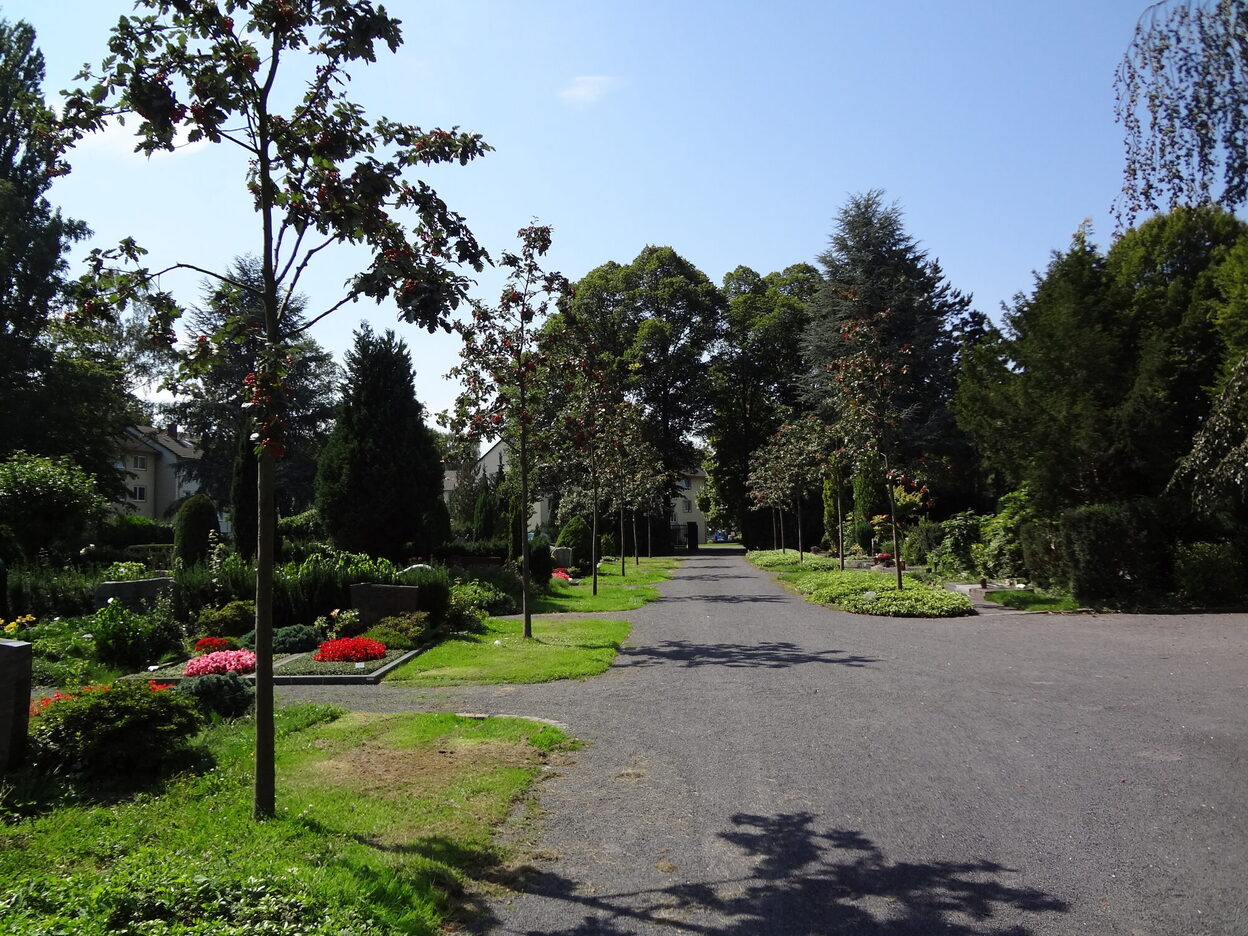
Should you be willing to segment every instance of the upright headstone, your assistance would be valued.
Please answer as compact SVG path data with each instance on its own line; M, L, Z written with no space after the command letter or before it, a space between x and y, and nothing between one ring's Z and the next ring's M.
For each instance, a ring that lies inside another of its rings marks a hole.
M28 731L33 659L31 643L18 641L0 640L0 770L7 770L19 765L25 756Z

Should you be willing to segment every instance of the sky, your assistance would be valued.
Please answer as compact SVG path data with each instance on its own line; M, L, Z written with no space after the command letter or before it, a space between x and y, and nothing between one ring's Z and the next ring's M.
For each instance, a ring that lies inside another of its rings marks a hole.
M606 261L629 262L647 245L669 245L717 283L740 264L764 274L814 259L826 247L839 210L851 195L878 188L902 209L908 231L980 310L999 320L1001 304L1033 286L1033 276L1088 218L1097 241L1106 245L1115 231L1111 208L1122 180L1123 134L1114 117L1114 73L1147 0L1051 0L1043 4L977 0L715 0L441 0L427 3L399 0L385 7L403 21L404 46L353 72L352 95L374 117L480 132L495 151L466 167L448 166L413 174L431 183L494 256L516 246L515 232L535 219L554 228L554 244L544 265L575 280ZM129 235L148 249L153 268L184 261L215 270L259 246L258 218L243 187L246 161L234 147L200 145L146 159L120 128L83 142L71 155L72 172L49 191L52 202L94 229L93 246L106 247ZM98 63L106 53L108 30L131 5L111 0L0 0L0 18L30 22L46 59L45 96L54 103L85 62ZM432 413L451 407L457 388L443 377L459 357L459 340L398 322L395 307L367 302L343 307L310 332L341 361L361 320L397 331L412 351L418 397ZM338 301L342 283L368 261L353 249L330 250L305 283L310 313ZM187 303L198 299L201 276L176 274L161 283ZM473 294L487 302L496 299L504 277L487 270Z

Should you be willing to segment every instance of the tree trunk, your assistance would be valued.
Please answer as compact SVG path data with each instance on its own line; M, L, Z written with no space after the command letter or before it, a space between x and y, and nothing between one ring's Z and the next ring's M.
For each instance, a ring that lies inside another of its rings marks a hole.
M798 561L800 565L803 560L803 541L802 518L802 499L800 494L796 501L797 534L798 554Z
M838 481L837 496L837 509L838 523L837 523L839 566L841 572L845 570L844 526L844 519L842 499L842 486Z
M622 505L619 509L619 542L618 546L620 553L621 574L622 578L626 576L626 555L624 546L625 541L624 509Z
M783 510L776 509L779 516L779 523L781 546L781 552L787 552L787 539L784 526Z
M522 591L523 635L526 639L532 639L532 612L530 600L530 553L527 527L531 508L528 490L528 467L527 432L522 425L520 432L521 505L519 513L520 520ZM524 410L524 389L522 381L520 393L522 413Z
M780 548L777 542L777 517L776 519L777 511L773 506L772 513L773 546L773 551Z
M632 529L634 544L634 552L635 566L639 566L639 545L637 537L637 511L635 507L631 514Z
M255 687L255 770L253 808L253 819L266 819L275 816L275 749L272 626L273 620L274 515L275 507L275 460L267 452L259 456L257 476L257 515L255 652L256 656Z
M897 522L895 500L891 478L886 485L890 514L890 520L893 539L893 560L895 564L897 585L898 590L903 590L903 577L900 553L899 527Z
M598 522L599 516L597 483L595 479L591 492L593 499L591 535L591 549L590 558L592 570L592 594L596 596L598 592L598 574L597 561L598 539Z
M647 548L648 558L653 558L652 543L652 515L648 514L647 517Z

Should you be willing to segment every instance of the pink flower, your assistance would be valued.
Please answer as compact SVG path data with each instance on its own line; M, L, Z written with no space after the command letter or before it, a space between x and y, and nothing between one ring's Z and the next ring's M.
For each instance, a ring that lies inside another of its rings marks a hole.
M188 661L184 670L184 676L189 677L211 674L224 674L228 672L243 674L255 672L256 666L256 657L253 651L246 650L229 650L210 653Z

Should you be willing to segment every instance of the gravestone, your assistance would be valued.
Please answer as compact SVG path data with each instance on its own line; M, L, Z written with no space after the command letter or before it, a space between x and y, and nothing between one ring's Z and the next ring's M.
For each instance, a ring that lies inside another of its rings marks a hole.
M172 594L176 581L171 577L158 577L131 581L102 582L95 589L95 603L97 609L104 607L110 599L115 598L129 609L138 611L148 608L163 594Z
M552 563L554 568L562 568L566 569L572 565L572 548L565 546L562 547L556 546L551 548Z
M351 584L349 588L351 606L360 613L361 628L366 629L374 625L383 618L421 610L418 604L419 587L372 584Z
M32 645L26 642L6 640L0 640L0 772L18 766L25 755L28 731L33 659Z

